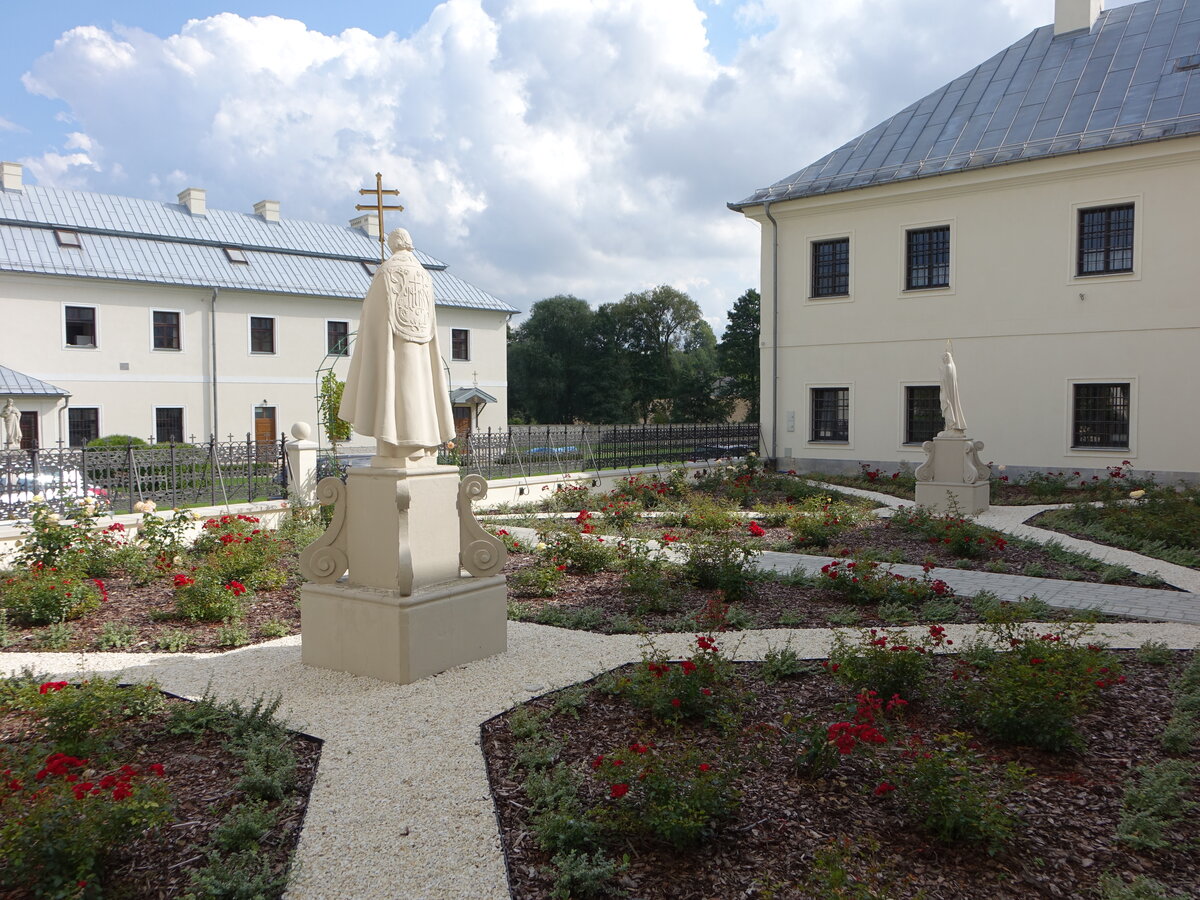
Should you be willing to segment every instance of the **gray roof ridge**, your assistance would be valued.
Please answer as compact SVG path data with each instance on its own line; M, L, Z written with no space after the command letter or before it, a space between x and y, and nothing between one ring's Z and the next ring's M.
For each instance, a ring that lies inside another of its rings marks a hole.
M767 203L913 180L965 170L1200 134L1200 75L1188 82L1194 69L1172 64L1200 50L1200 0L1146 0L1101 12L1093 27L1054 36L1052 24L1039 27L979 64L793 174L727 206L736 211ZM934 117L946 105L944 118Z

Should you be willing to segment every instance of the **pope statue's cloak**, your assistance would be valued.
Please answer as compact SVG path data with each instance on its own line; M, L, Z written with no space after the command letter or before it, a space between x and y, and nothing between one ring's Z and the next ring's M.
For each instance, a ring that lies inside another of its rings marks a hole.
M341 418L351 423L356 432L406 449L402 455L413 455L418 447L430 450L455 437L454 421L438 342L432 278L412 253L407 231L398 228L387 240L394 253L378 267L366 295L339 412Z

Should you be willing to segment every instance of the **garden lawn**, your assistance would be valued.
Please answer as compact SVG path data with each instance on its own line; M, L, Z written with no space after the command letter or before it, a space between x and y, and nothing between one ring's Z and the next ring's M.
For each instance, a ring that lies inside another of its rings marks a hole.
M1166 665L1149 665L1128 653L1119 655L1126 681L1098 689L1094 704L1075 722L1081 745L1065 753L989 739L961 715L965 708L953 692L954 659L938 656L913 703L864 716L854 690L815 664L774 665L783 680L767 681L768 664L738 664L711 683L724 712L675 720L645 703L662 676L646 685L648 662L633 664L588 682L529 702L483 725L482 737L514 898L627 896L678 900L743 897L1022 900L1031 897L1183 899L1200 895L1200 818L1186 808L1198 795L1196 778L1183 779L1182 816L1171 817L1162 806L1150 819L1163 826L1158 849L1117 838L1127 791L1145 783L1133 767L1169 760L1159 740L1172 715L1173 685L1191 653L1169 654ZM1194 775L1200 755L1195 744L1175 758ZM1162 892L1121 893L1139 878L1142 891L1157 880ZM1132 841L1149 834L1152 825L1136 819ZM882 741L857 728L868 721L877 724ZM687 679L677 662L664 678Z

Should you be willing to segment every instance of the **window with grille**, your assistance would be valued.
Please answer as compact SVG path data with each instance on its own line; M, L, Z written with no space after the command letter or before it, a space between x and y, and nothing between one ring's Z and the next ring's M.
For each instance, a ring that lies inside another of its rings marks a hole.
M470 352L469 329L451 329L452 345L452 360L467 361L470 359Z
M1081 276L1127 272L1133 271L1133 248L1134 204L1125 204L1079 210L1077 275Z
M99 425L99 408L71 407L68 411L68 439L70 447L82 447L100 436Z
M164 311L154 310L153 315L153 349L158 350L179 350L181 345L180 338L180 313L172 311Z
M906 290L916 290L949 286L950 258L950 226L910 230L906 232Z
M831 240L812 242L812 274L811 297L843 296L849 294L849 237Z
M65 344L70 347L93 348L97 346L96 309L91 307L65 306Z
M250 333L251 353L275 353L275 319L270 317L252 317L250 319Z
M184 426L184 408L172 407L158 407L155 411L156 426L155 438L158 443L182 443Z
M837 388L811 388L811 442L847 442L849 421L849 389L844 387Z
M335 356L347 356L349 352L349 323L345 321L337 321L329 320L327 324L327 354Z
M1104 448L1117 449L1128 449L1130 436L1130 408L1131 392L1129 382L1112 383L1078 383L1074 385L1073 410L1072 447L1078 449Z
M905 443L918 444L931 439L945 427L940 405L940 387L935 386L905 386Z

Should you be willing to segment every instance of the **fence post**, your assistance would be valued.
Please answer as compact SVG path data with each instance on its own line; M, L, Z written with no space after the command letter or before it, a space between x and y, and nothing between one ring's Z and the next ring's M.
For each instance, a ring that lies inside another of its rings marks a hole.
M285 472L290 467L292 477L289 482L285 481L285 490L290 503L297 505L311 506L316 504L317 462L318 444L308 439L311 434L311 427L306 423L298 422L290 429L295 440L285 441L284 447L286 456Z
M172 508L176 508L179 506L177 492L177 471L176 448L173 438L169 446L170 476Z
M287 455L287 435L281 432L279 443L279 456L280 474L279 479L283 497L288 497L289 479L289 459Z
M216 440L215 433L210 433L209 448L209 468L211 475L210 480L210 505L216 506L216 488L217 480L221 475L217 462Z
M253 502L254 464L254 457L256 454L256 448L252 441L252 437L251 432L246 432L246 447L247 451L246 455L247 493L247 502Z
M132 442L127 443L127 455L128 491L129 513L134 512L134 494L135 490L134 471L134 460Z

